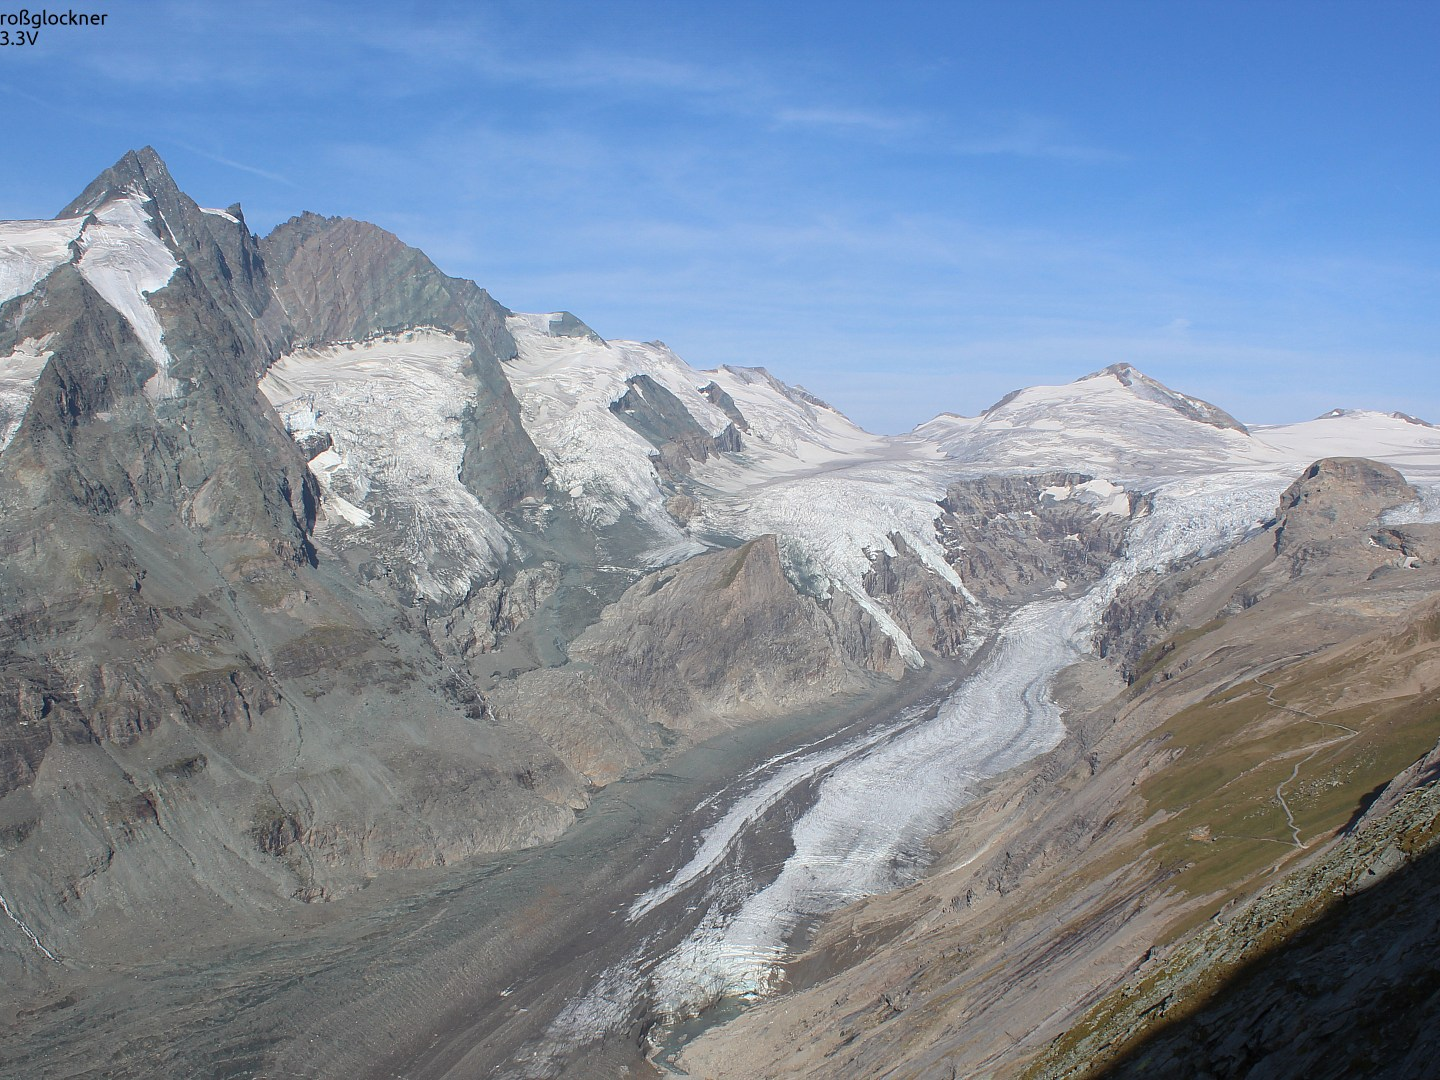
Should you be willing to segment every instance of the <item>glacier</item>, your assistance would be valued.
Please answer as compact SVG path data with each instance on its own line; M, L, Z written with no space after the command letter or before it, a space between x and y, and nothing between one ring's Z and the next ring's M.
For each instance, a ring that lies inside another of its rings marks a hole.
M165 286L179 266L169 248L152 229L150 216L143 206L144 194L138 192L102 204L87 220L77 243L81 253L76 266L92 287L126 319L158 370L144 388L152 399L177 396L178 385L168 372L173 359L163 343L163 329L146 295Z
M297 350L278 359L259 384L295 438L327 437L332 444L309 462L333 516L323 527L342 538L346 529L369 529L379 517L397 535L391 549L418 598L463 598L475 578L493 575L511 544L503 525L458 479L464 451L461 415L475 393L465 371L473 347L447 331L421 328L354 342Z
M1262 527L1290 479L1277 471L1249 469L1169 480L1152 493L1152 510L1134 521L1123 554L1091 589L1076 598L1044 598L1018 608L1004 620L974 672L945 697L929 719L920 707L904 711L878 730L818 749L803 749L768 761L729 793L726 811L698 837L690 858L632 903L626 918L644 927L646 918L700 889L705 911L686 939L657 957L639 950L599 976L591 990L558 1015L549 1032L550 1046L574 1045L617 1028L644 993L657 1013L672 1022L693 1016L722 998L757 998L781 989L790 941L804 922L868 895L891 890L916 879L929 861L928 842L973 795L978 784L1055 747L1064 735L1063 715L1049 688L1056 674L1091 650L1099 621L1122 587L1138 575L1212 553ZM789 831L794 848L772 881L759 888L747 874L731 876L725 866L768 812L814 785L813 796ZM531 1065L543 1070L551 1060L541 1051Z

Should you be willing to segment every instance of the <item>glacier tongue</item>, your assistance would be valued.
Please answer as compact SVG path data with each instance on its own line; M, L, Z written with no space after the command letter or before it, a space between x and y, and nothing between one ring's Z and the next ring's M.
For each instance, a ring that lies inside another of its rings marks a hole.
M708 912L696 930L653 969L650 983L660 1012L676 1017L693 1014L722 996L753 996L773 991L780 980L788 939L802 920L913 879L927 860L926 840L971 796L977 782L1013 767L1056 745L1065 732L1049 687L1054 676L1088 649L1099 620L1123 584L1138 574L1216 550L1258 526L1270 514L1286 480L1272 472L1259 471L1173 481L1155 494L1153 513L1136 520L1124 555L1089 592L1075 599L1035 601L1017 610L999 631L994 648L977 671L944 701L933 719L920 723L904 716L889 730L784 764L740 800L703 839L692 860L631 907L635 919L668 902L683 885L712 873L758 817L804 782L823 775L813 804L791 830L795 849L771 884L752 895L738 894L722 882L711 885Z
M472 346L442 330L423 328L370 339L297 351L275 361L260 386L296 438L328 435L334 446L316 454L310 464L337 519L325 527L340 530L384 525L400 565L408 567L418 597L455 599L465 594L475 577L492 575L509 549L509 537L501 524L458 479L464 451L460 416L475 392L465 372Z

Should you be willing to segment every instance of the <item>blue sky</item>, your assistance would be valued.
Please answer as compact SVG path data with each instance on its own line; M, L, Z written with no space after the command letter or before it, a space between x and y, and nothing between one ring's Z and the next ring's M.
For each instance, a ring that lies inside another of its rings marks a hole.
M43 29L37 46L0 48L0 105L5 115L0 217L50 216L128 147L154 144L184 188L205 206L240 202L259 233L303 209L376 221L517 310L571 309L605 337L662 339L694 365L758 364L823 396L874 431L902 431L940 411L975 413L1019 385L1066 381L1120 360L1257 423L1302 420L1336 405L1408 410L1440 423L1440 3L1428 2L1164 2L672 3L139 3L93 2L112 15L103 29Z

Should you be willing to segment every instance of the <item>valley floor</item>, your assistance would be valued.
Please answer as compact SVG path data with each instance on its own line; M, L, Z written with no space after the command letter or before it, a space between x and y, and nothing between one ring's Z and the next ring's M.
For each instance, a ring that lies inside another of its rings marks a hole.
M0 1075L17 1078L46 1077L452 1077L484 1075L535 1052L549 1022L603 969L639 943L660 949L653 926L628 927L624 909L683 858L686 842L720 811L733 780L780 754L855 733L935 697L958 670L941 662L835 706L719 735L686 751L650 773L613 784L598 794L576 825L551 845L474 861L453 869L390 875L334 905L292 905L289 919L262 934L231 941L220 926L209 943L188 942L165 959L100 968L75 960L54 968L52 988L43 997L5 1001ZM573 1063L588 1077L645 1066L639 1048L649 1017L641 1014L605 1044L585 1047ZM690 927L676 920L664 932L678 940Z

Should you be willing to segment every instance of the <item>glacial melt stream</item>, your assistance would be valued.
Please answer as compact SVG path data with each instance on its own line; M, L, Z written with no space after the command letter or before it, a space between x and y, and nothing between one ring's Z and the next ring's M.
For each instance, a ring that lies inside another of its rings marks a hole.
M1156 492L1152 512L1134 525L1124 554L1092 589L1079 598L1036 600L1010 614L975 672L946 697L928 720L920 710L904 711L882 728L841 743L786 756L764 765L731 789L731 803L715 823L694 839L691 858L630 906L628 920L639 929L660 928L704 908L686 939L656 956L641 949L600 975L590 991L558 1015L530 1066L543 1068L575 1047L619 1028L643 997L662 1018L691 1017L722 998L763 996L779 987L789 941L802 922L869 895L899 887L917 878L926 864L928 840L972 797L975 785L1053 748L1064 736L1061 711L1048 690L1054 676L1089 649L1100 618L1124 585L1139 574L1216 550L1262 524L1286 481L1272 473L1256 473L1176 480ZM744 865L745 849L765 816L786 800L802 810L789 830L794 849L767 885L765 868Z

